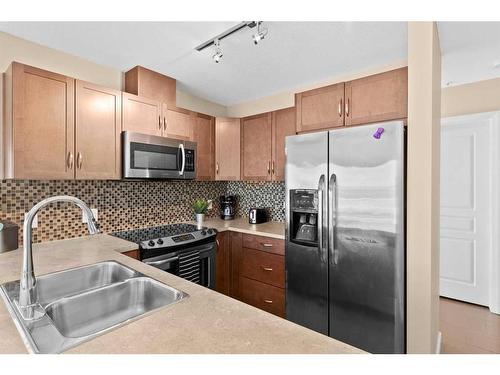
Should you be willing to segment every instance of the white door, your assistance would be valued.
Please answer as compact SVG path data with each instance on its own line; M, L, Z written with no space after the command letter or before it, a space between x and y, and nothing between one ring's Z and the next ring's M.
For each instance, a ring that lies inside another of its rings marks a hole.
M442 119L441 156L441 212L440 295L477 304L489 306L490 296L492 241L492 225L494 177L493 167L496 163L493 159L493 151L492 146L496 147L493 135L495 113L486 113Z

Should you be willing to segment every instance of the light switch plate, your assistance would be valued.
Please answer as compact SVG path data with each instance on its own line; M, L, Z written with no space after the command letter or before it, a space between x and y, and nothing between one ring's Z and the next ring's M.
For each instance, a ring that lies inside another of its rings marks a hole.
M93 214L96 221L98 221L98 209L96 208L91 208L91 210ZM82 223L87 223L87 217L84 211L82 211Z

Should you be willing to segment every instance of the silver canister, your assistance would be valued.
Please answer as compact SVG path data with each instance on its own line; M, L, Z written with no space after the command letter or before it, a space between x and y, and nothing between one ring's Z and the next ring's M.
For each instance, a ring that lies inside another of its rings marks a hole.
M18 236L19 226L11 221L5 220L0 220L0 253L8 252L9 251L18 249Z

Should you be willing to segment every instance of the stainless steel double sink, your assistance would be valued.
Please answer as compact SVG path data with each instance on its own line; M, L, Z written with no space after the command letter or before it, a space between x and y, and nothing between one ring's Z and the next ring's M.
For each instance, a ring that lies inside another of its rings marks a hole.
M186 298L187 294L148 277L115 261L107 261L90 265L49 274L37 277L38 299L46 314L38 320L24 320L16 305L19 295L19 280L1 285L0 292L17 327L30 351L36 353L59 353L101 334L161 308Z

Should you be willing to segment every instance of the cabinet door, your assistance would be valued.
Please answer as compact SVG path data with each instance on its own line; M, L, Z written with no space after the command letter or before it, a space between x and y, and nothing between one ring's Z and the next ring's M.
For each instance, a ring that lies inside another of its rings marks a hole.
M164 123L163 136L178 139L192 141L193 139L193 131L195 126L196 118L195 114L193 112L176 107L164 105L163 108Z
M242 255L243 251L242 242L242 233L234 232L228 232L229 243L230 263L230 296L236 299L241 299L240 286L240 282Z
M374 75L345 83L345 95L346 99L345 108L345 121L346 125L352 125L407 118L407 68L403 68Z
M272 160L272 176L274 181L284 181L285 177L285 137L287 136L296 134L296 111L295 107L289 108L273 112L273 125L272 129L273 133L272 140L273 149L272 153L273 157Z
M228 296L230 292L230 247L229 232L221 232L217 234L216 241L217 248L216 253L215 280L215 290Z
M125 73L125 92L148 98L175 106L176 102L176 80L172 78L140 66L137 66Z
M121 120L121 92L80 81L76 82L76 145L75 149L76 157L76 179L120 179L120 142Z
M240 180L240 119L228 118L216 118L216 151L215 180Z
M131 94L126 93L122 93L122 108L123 116L122 129L125 131L131 131L146 134L160 136L162 135L163 128L162 107L160 102Z
M272 140L272 113L266 113L261 115L253 116L242 119L241 125L242 137L242 178L245 180L271 180L271 164Z
M332 128L344 125L344 83L332 85L300 93L296 95L297 132L304 132Z
M58 74L17 63L13 63L7 73L6 86L10 92L5 95L9 97L10 108L6 108L7 119L5 132L6 176L18 179L74 179L74 79Z
M199 115L198 116L195 123L194 138L197 144L196 157L196 180L214 180L215 176L215 133L214 118L209 116Z

